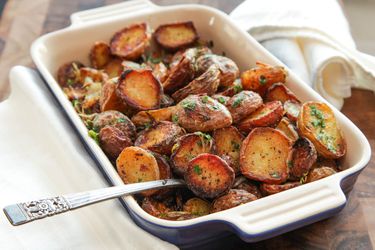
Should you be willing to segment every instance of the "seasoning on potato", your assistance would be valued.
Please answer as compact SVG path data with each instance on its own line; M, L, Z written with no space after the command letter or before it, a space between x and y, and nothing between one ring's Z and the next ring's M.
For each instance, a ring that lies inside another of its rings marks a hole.
M263 102L262 98L257 93L250 91L241 91L240 93L236 94L228 100L225 104L232 116L233 122L234 123L236 123L243 119L247 117L256 110L262 106Z
M106 64L110 61L111 55L110 49L109 45L104 42L96 42L92 47L90 51L90 55L89 56L90 60L90 64L91 64L93 68L99 69L103 69Z
M248 192L244 190L238 189L230 189L228 193L214 200L212 207L211 213L213 213L229 209L255 200L258 198L255 195Z

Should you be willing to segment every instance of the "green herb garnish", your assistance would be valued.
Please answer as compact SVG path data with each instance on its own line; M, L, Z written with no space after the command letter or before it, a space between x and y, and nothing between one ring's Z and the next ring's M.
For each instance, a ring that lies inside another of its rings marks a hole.
M74 84L74 80L69 78L67 81L67 85L70 86L72 86Z
M225 98L221 96L218 98L218 101L222 104L226 103L225 102Z
M195 103L188 101L186 101L182 103L182 106L184 109L193 110L195 109L196 105Z
M202 174L202 170L199 165L194 165L193 168L195 173L199 175Z
M260 85L265 85L267 82L267 78L263 75L262 75L259 77L259 81Z
M234 149L234 150L238 151L240 148L240 144L234 141L231 141L231 144Z
M232 107L235 108L239 106L243 100L244 99L243 96L238 97L234 102L233 101Z
M209 102L208 101L208 96L203 96L202 98L202 102L205 103Z
M324 117L322 112L315 107L317 106L312 106L310 107L311 111L310 113L313 117L314 116L319 119L323 119Z
M243 90L242 85L238 84L239 85L235 85L234 88L233 86L235 93L238 93L242 91Z
M126 120L123 118L118 118L117 122L120 123L124 123Z
M172 114L172 122L177 123L179 118L178 119L178 115L174 114L173 116Z
M99 146L99 133L98 133L93 130L89 130L88 133L88 134L91 138L95 140L95 141Z

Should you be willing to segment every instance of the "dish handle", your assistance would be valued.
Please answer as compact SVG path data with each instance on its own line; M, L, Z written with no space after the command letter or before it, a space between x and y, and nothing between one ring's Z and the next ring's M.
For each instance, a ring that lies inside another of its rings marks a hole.
M71 26L75 26L104 19L110 18L114 18L118 16L131 15L135 13L143 12L149 10L155 9L156 8L161 8L148 0L133 0L120 3L87 10L74 13L70 16L71 22Z
M312 183L307 187L301 186L302 190L291 190L290 195L286 200L284 196L273 195L264 199L270 198L269 202L257 204L255 200L251 206L242 206L238 207L239 212L233 213L228 213L228 216L224 216L226 221L230 222L232 229L242 238L246 241L251 241L256 238L261 239L263 235L269 235L270 233L276 235L287 232L322 219L327 218L339 212L346 204L346 197L340 186L340 180L336 179L334 181L326 182L325 185L318 185L324 183Z

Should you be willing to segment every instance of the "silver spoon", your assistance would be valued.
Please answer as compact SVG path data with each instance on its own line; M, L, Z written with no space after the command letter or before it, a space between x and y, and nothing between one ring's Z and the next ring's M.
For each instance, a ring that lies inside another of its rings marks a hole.
M15 226L27 223L36 220L62 213L79 208L103 201L124 196L133 194L152 189L159 189L169 187L185 186L186 185L184 181L179 179L167 179L163 180L160 180L116 186L78 193L65 195L32 201L19 203L10 205L3 208L4 212L11 224Z

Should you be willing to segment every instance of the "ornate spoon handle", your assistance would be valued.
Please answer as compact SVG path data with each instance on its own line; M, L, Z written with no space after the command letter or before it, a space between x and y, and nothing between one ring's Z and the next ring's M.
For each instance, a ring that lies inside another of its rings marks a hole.
M3 210L11 224L15 226L58 214L82 207L110 199L133 194L152 189L159 189L167 187L171 187L184 186L185 184L184 180L174 179L167 179L165 180L161 180L138 183L124 185L105 188L84 192L59 196L51 198L19 203L7 206Z

